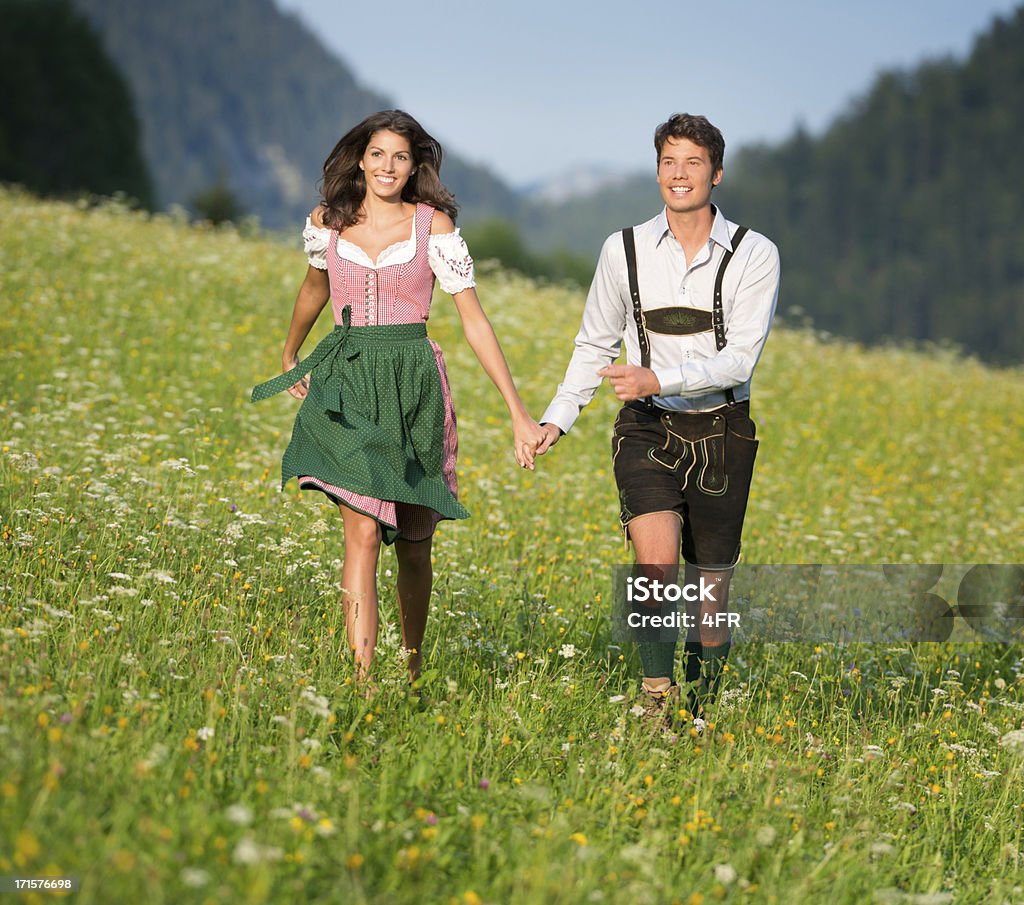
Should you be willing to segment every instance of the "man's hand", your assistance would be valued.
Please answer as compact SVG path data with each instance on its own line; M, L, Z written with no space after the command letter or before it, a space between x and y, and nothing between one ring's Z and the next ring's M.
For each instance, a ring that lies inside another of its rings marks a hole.
M609 365L597 372L599 376L607 379L611 385L618 399L622 401L629 401L660 394L661 388L660 382L652 369L637 366L627 365Z
M545 432L545 436L542 441L537 447L535 451L535 455L541 455L548 451L558 440L562 433L559 427L551 423L546 423L541 425L541 429Z

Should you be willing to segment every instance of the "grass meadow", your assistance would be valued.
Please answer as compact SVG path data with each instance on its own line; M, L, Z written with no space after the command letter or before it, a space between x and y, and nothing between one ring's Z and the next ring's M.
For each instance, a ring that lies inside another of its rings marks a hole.
M341 519L322 497L279 486L279 464L297 403L287 394L250 406L251 385L274 374L305 261L299 247L107 207L47 203L4 189L0 203L0 876L77 876L73 902L602 903L1023 903L1024 677L1019 649L960 632L946 643L832 645L755 643L735 648L722 697L703 732L656 733L630 710L639 668L633 649L612 643L608 604L613 566L629 562L618 527L608 438L617 403L606 388L533 474L515 466L503 404L462 338L452 301L439 293L429 327L445 350L460 420L460 496L474 518L441 526L435 544L436 581L421 696L406 693L395 616L392 552L381 557L383 635L375 670L382 690L369 702L352 686L340 604ZM782 325L770 336L753 389L761 445L743 546L747 563L1004 563L1022 561L1024 486L1024 371L994 371L945 349L867 349ZM482 267L479 290L527 403L538 417L563 374L583 304L581 291L541 285ZM17 901L40 902L52 896L21 892Z

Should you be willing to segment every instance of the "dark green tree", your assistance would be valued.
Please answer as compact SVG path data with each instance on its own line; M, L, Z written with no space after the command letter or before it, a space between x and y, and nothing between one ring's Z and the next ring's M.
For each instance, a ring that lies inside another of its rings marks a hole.
M93 30L66 0L0 0L0 121L0 181L19 183L43 195L66 195L83 191L108 196L120 191L148 207L152 201L150 181L140 149L139 131L129 90Z
M588 285L593 272L593 266L589 258L563 249L558 249L545 253L532 252L526 246L516 225L506 220L496 218L476 222L461 230L476 261L497 260L504 267L526 275L552 281L574 283L581 286Z
M873 86L818 138L800 132L776 147L744 148L731 163L719 195L730 218L752 225L777 241L784 263L780 311L797 307L810 314L817 327L865 341L894 338L952 342L985 359L1000 363L1019 363L1024 357L1024 245L1019 226L1024 207L1024 169L1019 150L1024 139L1024 6L1008 17L999 19L977 40L968 60L937 59L908 70L880 74Z
M214 184L193 196L190 200L189 205L199 220L207 221L215 225L227 222L237 223L244 217L246 212L236 194L222 177Z

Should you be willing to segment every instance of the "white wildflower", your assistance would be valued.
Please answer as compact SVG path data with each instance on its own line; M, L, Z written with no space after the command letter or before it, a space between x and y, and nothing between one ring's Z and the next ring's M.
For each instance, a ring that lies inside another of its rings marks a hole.
M570 659L576 655L576 650L574 644L563 644L560 650L560 654L563 658Z
M1014 754L1024 756L1024 730L1019 729L1008 732L1001 737L999 741L999 745Z
M715 879L724 886L728 886L737 880L737 872L733 866L729 864L717 864L714 869Z
M246 826L252 823L254 816L250 808L242 804L238 803L230 806L225 810L225 815L230 822L240 826Z
M119 586L115 586L110 589L110 593L115 596L122 597L133 597L138 596L139 592L138 588L132 588Z
M300 697L303 702L310 712L321 718L326 719L330 716L330 708L328 698L317 694L311 689L307 688L302 691Z
M876 842L871 845L869 850L870 856L874 859L879 859L896 853L896 847L887 842Z
M284 854L281 848L260 845L250 838L246 837L240 840L233 851L232 859L236 864L253 865L281 860Z
M198 738L205 741L213 738L215 731L213 727L205 726L199 729L196 734Z
M181 871L180 878L184 886L192 888L199 888L205 886L209 881L209 875L207 871L199 868L186 868Z

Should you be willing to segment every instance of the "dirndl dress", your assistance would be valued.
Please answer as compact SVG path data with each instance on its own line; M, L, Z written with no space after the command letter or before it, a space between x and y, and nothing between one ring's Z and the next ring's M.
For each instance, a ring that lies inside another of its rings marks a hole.
M299 409L282 464L282 488L294 476L301 488L321 491L334 500L378 521L384 542L424 540L432 534L439 520L468 518L470 513L457 501L457 434L455 413L441 348L427 336L426 327L436 273L446 291L455 292L473 285L472 259L458 232L431 237L432 207L420 203L416 209L411 238L385 249L374 263L358 247L339 238L335 230L319 229L308 222L304 235L310 263L328 271L336 327L298 366L254 388L253 402L287 389L309 373L309 390Z

